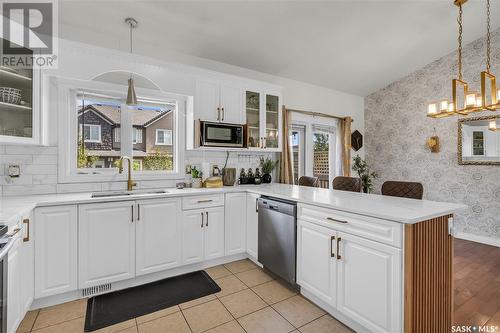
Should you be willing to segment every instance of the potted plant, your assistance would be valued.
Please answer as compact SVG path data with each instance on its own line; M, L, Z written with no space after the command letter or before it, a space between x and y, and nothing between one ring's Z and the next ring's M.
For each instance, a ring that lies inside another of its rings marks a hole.
M198 170L197 170L195 166L193 166L192 170L191 168L192 183L192 187L195 188L201 188L202 186L202 172Z
M271 173L279 162L279 160L275 161L269 158L266 158L260 157L260 164L263 175L262 176L262 182L265 183L271 183L272 179Z
M366 161L362 159L358 154L357 156L353 158L353 164L352 168L358 175L362 182L363 192L366 193L371 193L373 189L373 180L379 177L376 172L370 172L370 169Z

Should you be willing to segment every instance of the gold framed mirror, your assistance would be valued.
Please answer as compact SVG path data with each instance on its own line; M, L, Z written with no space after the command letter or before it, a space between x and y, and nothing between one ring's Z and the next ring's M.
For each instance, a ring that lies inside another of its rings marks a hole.
M500 115L494 115L492 116L485 116L470 118L463 118L458 120L458 163L461 165L500 165Z

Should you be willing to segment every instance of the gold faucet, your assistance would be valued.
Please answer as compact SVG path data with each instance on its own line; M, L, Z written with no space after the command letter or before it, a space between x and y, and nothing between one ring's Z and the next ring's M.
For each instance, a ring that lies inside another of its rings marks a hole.
M127 187L127 191L132 191L133 187L137 185L136 183L132 181L131 176L132 164L132 160L130 157L126 156L122 156L120 159L119 174L123 173L123 161L125 158L128 162L128 172Z

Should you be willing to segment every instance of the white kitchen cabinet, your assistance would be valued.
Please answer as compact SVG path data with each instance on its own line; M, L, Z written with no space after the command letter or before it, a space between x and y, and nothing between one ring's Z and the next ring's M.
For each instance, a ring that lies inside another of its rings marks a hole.
M85 288L135 277L135 215L134 211L135 201L124 201L79 205L78 237L79 251L79 288Z
M225 251L226 255L229 255L246 252L246 220L247 216L246 209L247 202L246 193L227 193L225 196L225 245L226 249Z
M136 232L136 275L142 275L168 269L180 265L181 261L181 198L173 198L171 199L158 199L137 201Z
M205 208L204 242L204 258L208 260L213 259L224 256L225 245L224 243L225 237L224 214L224 207Z
M195 97L194 101L195 107L195 119L199 119L203 121L217 121L229 123L238 123L240 124L244 122L243 107L243 90L237 83L231 82L223 82L217 79L199 78L196 81Z
M68 205L64 206L44 207L35 209L35 216L32 226L34 234L35 260L35 298L40 298L66 292L72 291L77 289L78 254L77 221L77 206L73 205Z
M258 259L258 203L257 201L260 195L252 193L247 193L246 196L247 203L246 204L246 252L256 260Z
M337 276L336 272L337 268L335 259L336 243L336 231L329 229L300 220L298 227L298 273L297 280L299 285L305 288L330 305L335 306L337 288Z
M12 333L16 332L17 327L24 316L22 306L23 301L21 296L23 285L22 269L21 246L22 240L19 234L15 236L15 241L8 254L7 285L7 290L3 290L7 293L7 332Z
M401 304L401 251L396 248L345 233L339 232L337 239L340 249L337 270L338 292L337 309L344 314L374 332L399 332L401 328L401 317L402 313Z
M282 123L281 100L281 96L279 92L250 88L245 90L245 118L247 126L247 143L249 148L254 149L265 149L271 152L273 151L280 152L282 145L281 134Z
M189 210L183 211L182 220L182 262L185 264L189 264L199 262L203 260L204 254L204 222L205 214L204 210Z

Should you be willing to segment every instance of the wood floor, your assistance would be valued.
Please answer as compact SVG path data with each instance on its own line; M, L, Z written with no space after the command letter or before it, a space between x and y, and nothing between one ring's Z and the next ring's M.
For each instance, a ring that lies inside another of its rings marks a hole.
M491 325L500 327L500 248L463 240L455 239L454 292L454 325Z

